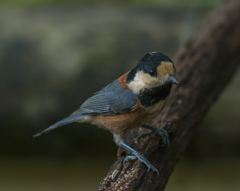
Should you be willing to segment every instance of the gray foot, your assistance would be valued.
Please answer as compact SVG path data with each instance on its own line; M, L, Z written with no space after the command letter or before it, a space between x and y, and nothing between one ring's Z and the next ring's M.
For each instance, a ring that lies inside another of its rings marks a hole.
M140 139L153 134L159 134L162 138L162 145L160 146L164 146L169 147L170 143L169 140L168 131L167 133L168 129L172 126L172 124L168 122L164 127L165 128L158 128L153 126L147 125L142 125L142 127L146 128L151 130L151 131L146 133L142 133L138 138L138 143L140 143Z
M126 156L126 157L123 162L123 164L124 166L126 162L130 160L134 160L137 159L139 160L146 165L148 169L147 172L151 169L157 173L159 177L159 173L157 169L144 157L138 152L130 147L124 143L123 142L121 146L131 152L134 156Z
M124 142L121 136L120 135L115 133L114 136L114 141L115 141L117 145L121 146L132 153L135 156L126 156L126 157L123 162L123 164L124 166L126 162L130 160L134 160L137 159L139 160L146 165L148 169L147 172L151 169L157 173L159 177L159 173L157 169L144 157L138 152L126 144Z
M123 165L125 165L125 163L131 160L136 160L138 158L135 156L126 156L123 162Z

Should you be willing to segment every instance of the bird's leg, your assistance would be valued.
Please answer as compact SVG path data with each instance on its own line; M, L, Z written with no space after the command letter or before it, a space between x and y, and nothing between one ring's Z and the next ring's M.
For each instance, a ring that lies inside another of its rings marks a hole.
M162 145L160 146L164 146L169 147L170 144L168 135L168 131L172 125L172 123L171 122L167 122L167 123L163 128L159 128L154 126L147 125L143 125L140 127L146 128L151 130L151 131L146 133L142 133L138 138L138 143L140 143L140 139L145 137L149 135L155 134L159 134L162 138Z
M148 169L147 172L151 169L157 173L159 177L159 173L157 169L144 157L138 152L129 146L125 143L124 142L124 141L121 135L117 133L112 134L114 135L114 139L115 143L119 146L121 146L133 154L133 156L126 156L123 162L123 164L124 166L126 162L130 160L134 160L137 159L139 160L146 165Z

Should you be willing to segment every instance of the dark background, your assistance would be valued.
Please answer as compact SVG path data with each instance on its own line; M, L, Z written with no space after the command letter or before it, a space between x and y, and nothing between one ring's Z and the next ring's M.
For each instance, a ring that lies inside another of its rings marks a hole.
M190 41L195 35L202 22L216 9L223 3L219 0L193 1L188 0L114 1L75 1L52 0L46 1L18 0L0 1L0 150L0 190L8 191L31 190L93 190L103 178L110 167L116 159L117 147L113 141L111 133L87 124L69 124L39 138L32 138L33 135L70 114L80 106L89 96L134 67L145 54L151 51L163 52L172 59L181 44ZM240 80L238 70L233 79L209 112L202 124L197 130L187 150L172 175L166 189L167 191L184 190L239 190L240 168Z

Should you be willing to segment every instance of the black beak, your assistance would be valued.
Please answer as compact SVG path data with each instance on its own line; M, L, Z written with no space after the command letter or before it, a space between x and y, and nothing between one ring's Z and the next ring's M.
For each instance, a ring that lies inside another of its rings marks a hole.
M173 84L178 84L179 82L176 78L171 75L169 75L168 80L170 82Z

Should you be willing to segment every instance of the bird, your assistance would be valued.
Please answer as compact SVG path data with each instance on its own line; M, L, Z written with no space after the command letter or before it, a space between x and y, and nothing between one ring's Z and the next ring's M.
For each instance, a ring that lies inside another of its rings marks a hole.
M103 88L85 101L77 110L67 117L57 122L41 132L32 137L38 137L51 131L59 127L73 122L84 123L90 123L99 127L110 131L113 135L113 139L116 144L129 151L132 155L126 156L123 162L123 166L127 161L138 159L148 167L147 173L151 169L159 175L158 170L140 153L125 143L123 138L129 128L130 129L141 127L151 130L150 132L141 134L139 138L156 133L161 135L163 143L163 145L169 145L169 140L167 130L164 128L159 128L145 124L152 120L161 112L165 105L169 96L173 84L177 84L179 83L176 77L176 70L173 61L163 53L157 52L149 52L140 60L137 66L114 81Z

